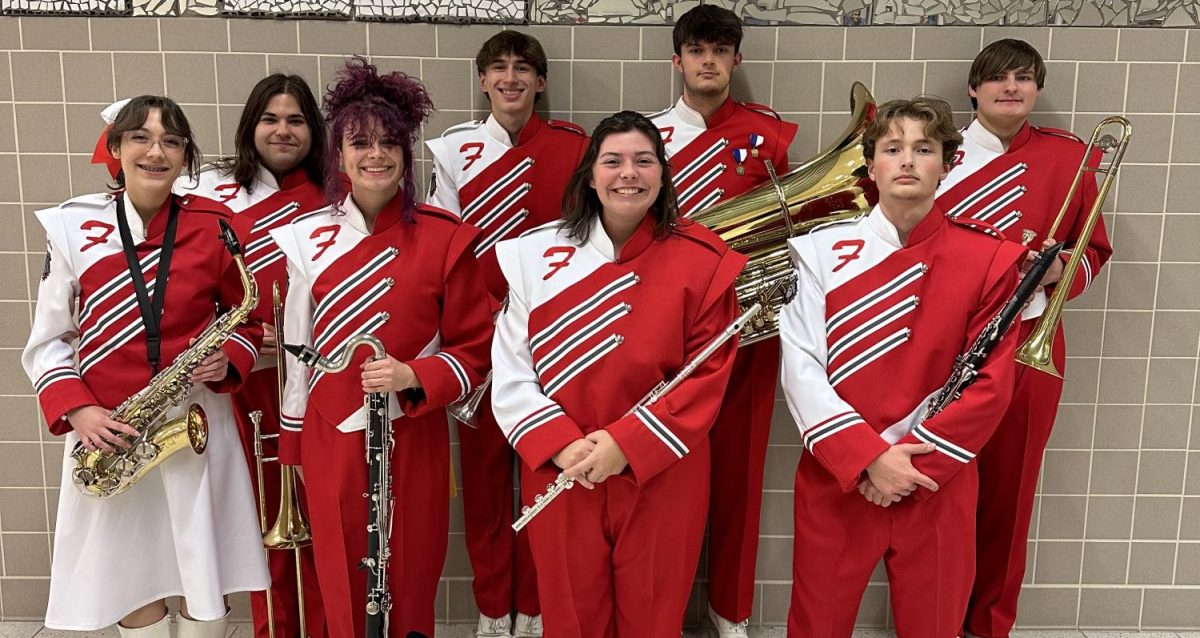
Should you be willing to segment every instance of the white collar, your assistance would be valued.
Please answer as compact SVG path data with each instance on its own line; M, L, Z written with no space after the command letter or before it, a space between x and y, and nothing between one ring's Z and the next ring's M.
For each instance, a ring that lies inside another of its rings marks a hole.
M366 236L371 234L365 222L365 217L354 201L351 193L347 193L339 209L344 213L345 222Z
M1005 150L1003 145L999 138L986 128L977 117L971 123L964 131L964 135L971 138L975 142L986 149L999 154L1003 154Z
M707 129L707 125L703 116L697 111L688 106L681 94L674 107L678 117L685 123L700 129Z
M256 179L259 183L268 187L275 191L280 190L280 186L272 172L261 164L258 164Z
M601 217L602 216L598 215L593 222L589 238L587 243L597 250L602 255L611 262L616 262L615 250L612 241L603 225Z
M498 121L493 114L489 114L485 121L483 126L485 131L495 140L507 148L512 148L513 146L509 133Z
M866 220L869 227L877 236L889 244L897 248L904 248L900 241L898 231L892 222L887 217L877 203L868 215Z
M127 221L128 219L131 238L136 245L146 240L146 229L140 216L129 197L127 191L121 193L124 201L124 208Z

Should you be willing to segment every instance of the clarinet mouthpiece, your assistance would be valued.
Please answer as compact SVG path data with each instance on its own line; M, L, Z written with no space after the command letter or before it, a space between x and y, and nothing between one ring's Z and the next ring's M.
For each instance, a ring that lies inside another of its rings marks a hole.
M284 343L282 346L284 350L296 358L305 365L311 367L317 364L322 358L319 352L312 348L306 345L288 344Z

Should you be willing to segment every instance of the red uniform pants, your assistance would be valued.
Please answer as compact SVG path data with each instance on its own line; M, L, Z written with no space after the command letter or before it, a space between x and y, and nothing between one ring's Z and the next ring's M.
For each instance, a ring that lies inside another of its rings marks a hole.
M764 466L776 390L779 379L780 344L776 337L739 349L720 411L710 434L712 446L710 514L708 559L709 603L722 618L736 622L749 618L752 610L762 497Z
M486 396L476 412L477 430L458 423L466 545L473 572L473 592L480 612L492 618L507 616L514 610L532 617L540 614L536 577L527 532L514 533L512 529L514 485L514 451L495 421L489 400Z
M833 478L810 454L802 455L795 484L795 528L792 596L788 619L788 638L850 638L863 594L872 573L881 558L886 562L897 637L902 638L952 638L958 635L975 567L975 513L978 478L974 464L967 465L925 502L909 497L885 509L869 502L856 491L844 493Z
M1044 451L1051 433L1062 391L1063 380L1025 366L1019 366L1013 398L995 433L978 456L980 489L977 519L977 570L965 624L967 631L982 638L1006 638L1015 624L1018 601L1026 566L1027 542L1035 494ZM1064 372L1065 349L1061 327L1055 337L1055 353L1060 372ZM1036 322L1027 320L1021 324L1022 343Z
M697 567L703 537L708 490L709 453L707 444L698 444L677 463L639 487L625 477L611 477L591 491L577 486L552 501L528 527L541 595L544 635L548 638L678 638ZM542 488L555 480L557 469L543 468L535 473L523 465L523 501L528 505Z
M277 434L279 430L278 386L275 367L252 372L241 390L232 396L235 414L257 500L258 481L254 455L254 430L248 415L252 410L262 410L261 428L264 434ZM293 550L268 552L268 565L271 577L271 591L276 638L293 638L299 635L299 608L295 556ZM326 634L324 611L316 576L311 546L301 549L301 566L303 575L306 630L311 638L324 638ZM280 471L277 463L267 463L263 470L267 526L273 525L278 515L280 482ZM250 594L253 621L256 638L268 638L267 592L258 591ZM270 438L263 441L264 457L277 457L277 438ZM297 485L301 500L305 501L303 486Z
M410 633L432 638L434 634L435 598L447 548L449 501L446 489L449 467L449 435L444 412L436 411L419 417L403 417L392 421L395 444L392 456L392 478L393 513L390 540L389 584L392 604L389 637L410 638ZM342 433L332 424L315 420L311 412L305 422L301 451L311 513L317 574L322 591L330 638L361 638L365 632L366 574L359 566L367 551L367 468L364 451L364 432Z

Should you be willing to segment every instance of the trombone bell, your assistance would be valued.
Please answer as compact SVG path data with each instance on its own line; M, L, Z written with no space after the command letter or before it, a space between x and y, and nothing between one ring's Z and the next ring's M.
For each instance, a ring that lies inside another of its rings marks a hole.
M295 467L281 464L280 495L279 513L274 525L263 533L263 543L265 548L273 550L300 548L311 543L311 533L309 525L300 506L295 481Z

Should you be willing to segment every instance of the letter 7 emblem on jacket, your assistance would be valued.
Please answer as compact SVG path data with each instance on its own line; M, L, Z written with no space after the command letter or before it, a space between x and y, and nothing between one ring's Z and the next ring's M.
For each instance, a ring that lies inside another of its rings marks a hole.
M669 126L658 129L662 138L664 145L669 144L672 138L675 127Z
M464 171L469 169L473 164L476 161L481 157L484 147L483 143L479 142L467 142L462 145L459 150L464 155L464 159L467 160L463 167Z
M224 203L236 198L240 191L241 185L237 182L233 183L223 184L215 187L214 191L221 194L219 198L218 198L220 202Z
M87 220L80 227L80 231L99 230L97 234L85 236L88 242L80 248L81 253L95 246L105 244L109 236L113 231L115 227L110 224L95 220Z
M340 231L340 226L336 225L328 225L317 228L310 234L310 238L315 240L324 235L328 234L328 238L314 243L314 246L320 249L312 256L312 261L319 259L324 252L335 243L335 240Z
M853 240L844 240L836 242L832 247L833 252L845 249L850 249L846 252L836 255L840 262L831 272L837 272L852 261L859 258L861 252L865 246L865 242L860 239Z
M542 256L548 259L561 255L563 256L557 261L548 261L547 265L551 268L542 279L547 280L563 268L567 267L576 250L574 246L556 246L547 249Z

